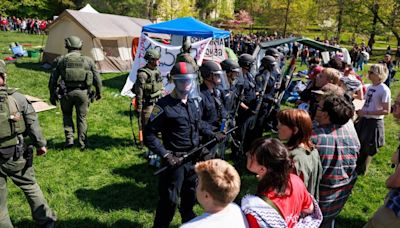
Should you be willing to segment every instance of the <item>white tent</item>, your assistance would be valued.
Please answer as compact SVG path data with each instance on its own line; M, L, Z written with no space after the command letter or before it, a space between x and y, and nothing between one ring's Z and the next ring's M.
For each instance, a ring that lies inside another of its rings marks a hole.
M100 72L125 72L130 70L133 62L132 53L132 41L139 38L143 26L152 24L149 20L116 15L97 13L91 13L72 10L65 10L53 23L48 26L48 37L43 56L43 61L50 63L58 56L68 53L64 46L64 39L69 36L74 35L80 37L83 41L82 53L93 58Z
M95 13L99 13L98 11L93 8L90 4L86 4L86 6L79 10L80 12Z

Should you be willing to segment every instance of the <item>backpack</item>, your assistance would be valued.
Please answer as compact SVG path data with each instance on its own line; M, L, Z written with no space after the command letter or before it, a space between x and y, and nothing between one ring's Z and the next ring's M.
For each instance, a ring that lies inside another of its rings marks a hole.
M26 129L25 122L19 107L15 98L10 95L16 90L1 89L0 92L0 127L1 125L0 132L0 148L12 146L18 144L17 135L24 133Z

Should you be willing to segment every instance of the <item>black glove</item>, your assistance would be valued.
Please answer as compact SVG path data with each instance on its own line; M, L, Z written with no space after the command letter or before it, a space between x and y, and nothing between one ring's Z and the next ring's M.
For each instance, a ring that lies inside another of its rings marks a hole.
M214 134L214 138L219 142L223 142L225 140L226 136L223 132L219 132Z
M55 96L51 96L50 99L50 103L55 106L56 106L57 100Z
M95 98L96 100L100 100L102 97L100 93L96 93Z
M168 153L167 156L164 157L169 165L169 166L173 167L177 166L181 163L181 159L177 157L171 153Z

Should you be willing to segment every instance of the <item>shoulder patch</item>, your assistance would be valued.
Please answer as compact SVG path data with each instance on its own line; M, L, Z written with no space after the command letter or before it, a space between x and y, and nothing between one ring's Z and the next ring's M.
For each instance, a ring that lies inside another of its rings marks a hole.
M155 119L165 111L160 107L161 106L155 105L153 109L151 114L150 115L149 120L152 121Z

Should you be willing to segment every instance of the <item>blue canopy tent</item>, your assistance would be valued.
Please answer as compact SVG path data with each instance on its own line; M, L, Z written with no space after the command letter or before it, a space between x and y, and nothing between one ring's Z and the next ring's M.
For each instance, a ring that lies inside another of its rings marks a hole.
M214 38L225 38L230 36L230 32L213 27L202 22L192 17L184 17L168 21L155 24L148 25L142 27L142 32L158 33L175 35L188 36L207 38L211 37Z

